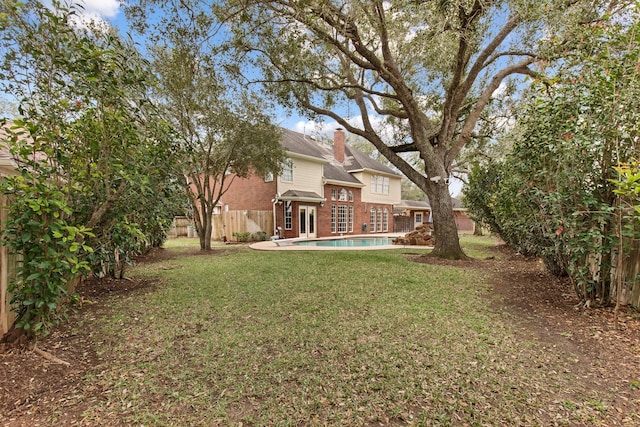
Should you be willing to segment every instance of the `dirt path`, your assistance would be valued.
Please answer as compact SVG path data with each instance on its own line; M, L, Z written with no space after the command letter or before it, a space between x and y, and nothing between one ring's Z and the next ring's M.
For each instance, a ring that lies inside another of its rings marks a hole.
M571 365L576 372L570 372L587 386L616 396L612 407L606 409L607 425L640 425L640 315L630 310L623 310L615 327L612 308L598 310L577 308L578 301L568 282L549 276L537 260L520 257L505 247L497 246L495 260L452 262L429 259L425 262L451 264L459 267L475 269L488 276L496 299L490 299L493 309L509 317L524 338L538 340L541 344L560 353L575 355L579 361ZM81 422L83 409L104 398L104 391L82 380L90 373L95 373L100 366L108 366L109 361L103 359L87 344L92 334L91 321L105 314L107 309L101 302L108 297L114 298L123 297L132 292L143 292L154 289L154 283L147 281L115 280L100 280L79 289L83 298L89 301L71 321L83 320L88 328L77 332L63 325L38 344L40 348L48 351L70 363L69 367L48 361L30 351L12 348L0 348L0 426L30 426L49 425L47 419L56 419L58 425L73 425ZM168 252L160 251L143 262L160 262L168 256Z

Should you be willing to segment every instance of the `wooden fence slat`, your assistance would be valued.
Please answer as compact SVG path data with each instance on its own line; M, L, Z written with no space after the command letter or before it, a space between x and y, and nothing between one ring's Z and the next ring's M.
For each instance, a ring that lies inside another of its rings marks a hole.
M261 231L265 232L270 237L273 233L273 215L272 211L246 210L248 211L228 211L213 215L212 222L212 240L223 240L223 235L229 240L234 240L233 233L238 232L248 232L252 234ZM188 217L176 217L174 220L174 225L169 233L170 237L182 237L190 235L188 229L194 225Z

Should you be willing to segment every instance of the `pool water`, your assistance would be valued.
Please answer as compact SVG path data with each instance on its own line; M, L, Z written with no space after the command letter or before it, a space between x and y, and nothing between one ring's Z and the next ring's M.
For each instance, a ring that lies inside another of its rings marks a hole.
M360 237L358 238L341 238L322 240L314 240L293 242L294 245L299 246L331 247L363 247L380 246L391 245L393 238L391 237Z

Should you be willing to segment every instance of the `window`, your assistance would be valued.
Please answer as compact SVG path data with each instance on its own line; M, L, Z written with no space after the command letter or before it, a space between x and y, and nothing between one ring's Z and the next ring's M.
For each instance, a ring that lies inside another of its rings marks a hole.
M337 211L337 206L334 204L332 204L331 207L331 231L332 233L336 233L337 228L336 223L337 225L337 217L336 219Z
M348 230L349 232L353 232L354 218L354 208L353 206L349 206L348 226Z
M284 215L285 229L287 230L291 230L292 228L292 202L290 201L285 201L284 204Z
M370 211L370 232L376 232L376 211L373 207Z
M415 221L416 225L421 224L422 224L423 220L423 214L421 213L416 213L415 216Z
M341 189L339 193L339 200L342 201L346 201L348 200L347 191L345 189Z
M389 211L385 208L383 212L383 230L384 232L388 232L389 226Z
M380 208L378 208L377 213L377 230L378 232L382 232L383 231L382 226L382 209Z
M389 194L390 178L386 177L373 175L371 178L371 192L379 194Z
M337 200L337 190L334 188L332 188L331 191L331 200Z
M354 195L353 191L349 191L348 194L348 198L349 202L353 202L354 200Z
M341 233L345 233L347 230L347 225L348 215L347 206L345 205L342 205L338 206L338 232Z
M264 177L264 181L267 182L272 182L274 177L272 172L267 172Z
M290 159L286 159L283 165L281 179L286 182L293 182L293 161Z

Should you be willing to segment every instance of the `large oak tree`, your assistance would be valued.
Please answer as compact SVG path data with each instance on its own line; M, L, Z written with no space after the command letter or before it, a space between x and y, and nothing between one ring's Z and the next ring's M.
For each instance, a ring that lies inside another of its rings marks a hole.
M314 117L328 117L350 132L366 139L399 170L428 195L432 206L436 241L434 255L450 258L464 258L457 235L448 183L460 154L480 130L491 128L483 122L491 119L496 92L525 76L541 79L545 60L567 54L584 26L597 22L601 15L622 9L624 1L588 0L502 0L438 0L426 1L334 0L330 1L300 0L242 0L158 2L154 0L140 0L141 7L155 4L179 15L185 11L199 11L200 16L215 16L221 24L211 36L232 54L225 70L244 78L244 85L259 86L282 105ZM407 153L418 154L419 162L407 160Z

